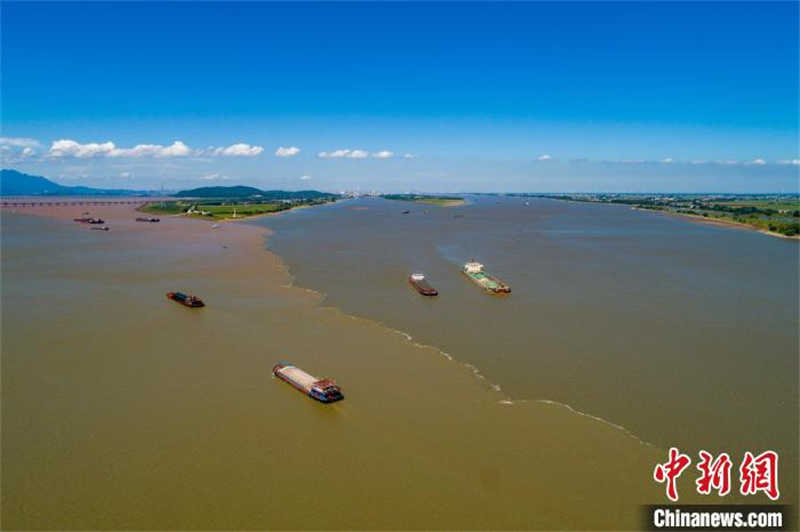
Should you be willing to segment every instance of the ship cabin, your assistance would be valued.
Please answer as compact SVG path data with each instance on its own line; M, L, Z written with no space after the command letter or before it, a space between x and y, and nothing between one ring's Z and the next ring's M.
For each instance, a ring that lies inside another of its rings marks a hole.
M480 274L484 272L484 267L480 262L474 261L469 262L465 264L464 269L465 273L472 274Z
M309 393L313 398L324 403L328 403L345 399L339 387L336 382L330 379L322 379L313 383L312 387Z

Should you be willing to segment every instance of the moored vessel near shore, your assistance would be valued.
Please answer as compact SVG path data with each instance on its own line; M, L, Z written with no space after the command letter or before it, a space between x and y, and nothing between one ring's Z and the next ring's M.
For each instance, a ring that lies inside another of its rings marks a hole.
M425 296L437 296L438 292L435 288L430 285L424 275L419 273L413 273L408 279L409 283L421 294Z
M465 264L462 271L468 278L484 289L492 293L502 294L511 292L512 288L493 276L486 273L482 264L474 260Z
M148 217L138 217L134 219L136 220L134 221L140 222L144 222L153 223L160 222L160 218Z
M195 295L187 295L180 292L171 292L166 295L167 299L170 299L183 305L187 307L194 308L204 307L205 305L203 301Z
M345 398L335 381L327 378L319 379L292 365L285 363L280 363L273 367L273 372L275 376L291 385L300 391L314 399L323 403L330 403L339 401Z

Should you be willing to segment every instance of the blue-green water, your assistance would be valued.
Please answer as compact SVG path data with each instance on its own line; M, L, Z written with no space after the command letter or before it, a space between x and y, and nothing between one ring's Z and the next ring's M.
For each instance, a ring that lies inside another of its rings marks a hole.
M287 262L296 284L325 294L325 303L353 314L376 319L424 344L434 345L474 368L513 400L542 399L555 401L621 426L658 447L674 445L687 450L706 448L735 455L745 450L779 449L785 460L784 483L793 490L796 485L798 415L798 243L734 228L717 227L626 207L478 196L462 207L444 208L376 199L363 199L253 222L275 230L267 245ZM465 279L458 271L472 257L485 264L487 271L512 286L513 293L506 297L492 296ZM408 273L422 271L441 294L437 299L419 297L405 281Z

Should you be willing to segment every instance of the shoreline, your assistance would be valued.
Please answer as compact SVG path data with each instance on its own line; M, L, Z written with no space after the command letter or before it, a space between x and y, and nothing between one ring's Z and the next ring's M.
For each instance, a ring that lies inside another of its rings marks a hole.
M638 207L631 207L632 210L658 213L667 216L671 216L685 219L690 222L695 223L702 223L723 228L735 228L757 232L764 235L792 241L800 241L800 235L794 236L789 236L767 230L748 224L720 218L713 218L684 213L672 212L665 210L646 209Z

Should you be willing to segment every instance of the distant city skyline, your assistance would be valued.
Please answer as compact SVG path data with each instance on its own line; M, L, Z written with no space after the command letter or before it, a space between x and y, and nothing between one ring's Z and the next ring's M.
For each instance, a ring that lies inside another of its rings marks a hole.
M518 2L514 3L400 2L274 2L24 2L12 0L2 2L0 42L0 153L3 167L44 176L66 185L140 189L182 189L208 185L247 185L269 188L402 192L798 192L800 171L798 2Z

